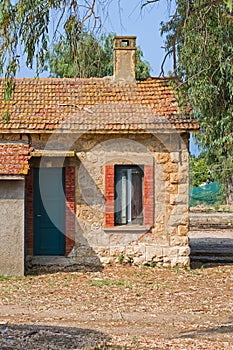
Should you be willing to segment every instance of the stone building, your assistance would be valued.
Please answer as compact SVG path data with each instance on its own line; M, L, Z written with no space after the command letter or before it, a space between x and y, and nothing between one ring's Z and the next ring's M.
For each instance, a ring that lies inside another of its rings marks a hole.
M35 264L55 264L85 266L98 268L109 262L130 261L136 264L155 263L165 266L189 266L188 219L189 153L189 132L198 129L197 123L189 115L188 109L181 109L173 92L174 81L169 78L152 78L140 81L135 80L135 59L136 37L115 37L115 71L113 77L82 79L15 79L15 89L10 102L1 98L0 143L0 238L0 274L11 275L23 275L26 263ZM4 79L1 83L1 97L4 91Z

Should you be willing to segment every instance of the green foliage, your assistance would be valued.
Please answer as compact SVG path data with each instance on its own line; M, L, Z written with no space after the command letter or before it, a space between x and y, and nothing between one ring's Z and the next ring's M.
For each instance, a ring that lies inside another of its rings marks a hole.
M143 60L143 53L140 47L137 47L136 52L136 78L139 79L144 79L150 77L150 73L151 67L149 63L149 62Z
M208 166L205 158L203 155L199 155L199 157L191 156L190 159L190 173L191 187L197 187L204 183L206 183L211 180L213 180L213 176L211 166Z
M16 1L6 0L1 0L0 21L0 32L1 36L0 47L0 69L2 74L4 72L6 77L9 78L14 76L19 68L19 58L18 53L19 45L22 45L26 54L26 63L28 67L32 67L34 57L36 60L37 66L41 65L43 66L45 54L47 49L48 37L48 31L50 16L50 9L59 7L63 1L59 1L49 0L45 6L45 2L41 0L20 0Z
M233 12L233 0L229 0L225 1L228 8L230 12Z
M223 2L189 1L183 1L177 3L176 13L169 22L162 25L162 32L167 34L166 44L167 52L174 52L175 72L181 79L180 91L188 96L193 109L194 116L198 118L201 129L201 131L198 137L200 145L206 150L206 161L211 164L215 179L221 182L226 188L226 195L228 202L233 201L233 180L232 176L233 172L233 136L232 132L233 128L233 20L228 8Z
M70 38L68 32L65 36L61 36L58 42L53 46L52 51L48 53L47 60L51 76L58 77L77 77L82 78L97 77L101 77L112 74L112 51L108 41L112 41L111 36L106 37L102 36L99 42L92 34L85 32L78 34L75 44Z
M98 39L91 33L84 31L75 35L69 35L72 30L69 25L65 35L60 37L58 41L47 55L47 63L51 76L56 77L76 77L80 78L101 77L113 75L113 40L114 36L113 34L103 35ZM150 66L148 62L142 60L143 54L140 48L137 48L136 55L136 76L138 79L142 78L146 78L150 76Z

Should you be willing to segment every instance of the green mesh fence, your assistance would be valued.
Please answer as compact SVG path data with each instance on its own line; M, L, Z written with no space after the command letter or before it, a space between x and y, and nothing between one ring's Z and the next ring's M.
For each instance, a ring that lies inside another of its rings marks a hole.
M189 192L189 204L190 206L194 206L202 204L212 205L219 201L220 199L220 184L217 182L210 182L212 183L202 185L198 187L191 188Z

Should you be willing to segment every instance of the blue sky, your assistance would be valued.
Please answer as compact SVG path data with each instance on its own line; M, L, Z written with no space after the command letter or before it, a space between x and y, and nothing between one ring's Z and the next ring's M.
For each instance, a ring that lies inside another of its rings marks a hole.
M160 69L165 53L162 47L164 45L163 40L160 34L160 25L161 21L166 21L168 18L168 10L166 1L161 1L153 5L149 5L141 10L141 1L129 0L122 0L119 8L118 1L114 0L109 9L109 14L104 23L104 29L108 32L116 32L117 35L133 35L137 36L137 43L141 48L144 55L144 59L148 61L152 68L151 76L158 76L160 72ZM172 69L171 60L168 61L165 67L166 68L165 73Z

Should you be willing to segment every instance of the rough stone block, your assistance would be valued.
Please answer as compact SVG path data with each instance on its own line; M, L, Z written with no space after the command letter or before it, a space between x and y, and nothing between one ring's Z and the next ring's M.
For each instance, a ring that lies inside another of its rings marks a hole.
M189 164L187 163L183 163L181 166L180 164L178 170L180 174L186 175L188 178L189 170Z
M188 196L188 192L189 188L188 184L184 183L180 183L178 187L178 192L179 194L183 194Z
M163 169L164 173L176 173L178 169L177 168L177 164L171 163L170 162L165 164L164 163Z
M171 152L170 157L172 163L179 163L180 161L181 156L180 152Z
M185 151L183 151L182 154L182 162L187 163L189 162L189 152Z
M178 256L179 249L176 247L165 247L167 248L163 248L163 255L164 257L168 257L170 259Z
M169 153L157 153L156 155L156 159L157 163L161 164L165 164L169 162L170 161L170 157Z
M160 173L156 174L156 179L155 177L156 185L158 180L162 182L167 181L169 181L169 178L170 174L169 173L159 172Z
M170 183L173 184L177 184L179 181L179 174L177 173L171 173L170 176Z
M167 191L171 194L178 194L178 185L176 184L169 184L171 185L167 186Z
M189 257L185 257L181 256L183 257L179 257L177 261L177 265L183 267L189 267L190 265L190 259Z
M171 214L170 218L167 223L172 230L175 227L179 228L177 227L180 225L182 225L188 227L189 221L188 213L187 213L180 215L176 215L176 213L172 211ZM169 228L168 229L169 231ZM178 235L178 232L177 233Z
M187 256L185 257L189 256L191 251L189 246L181 246L183 247L179 247L179 256Z
M145 260L147 261L151 261L155 259L156 258L161 258L163 256L163 252L162 247L161 247L157 245L150 245L146 246L146 253Z
M188 196L183 194L171 194L170 197L170 204L174 205L179 204L179 205L182 204L187 204L188 202Z
M188 236L171 236L170 239L170 245L173 246L184 246L188 245L189 241L189 240Z
M180 225L178 228L178 232L179 236L184 236L188 235L188 226L186 225Z
M162 213L158 215L156 219L156 223L160 224L164 224L165 222L165 215L166 214Z
M109 234L109 243L110 247L127 246L130 244L131 244L136 241L141 235L142 234L127 233L121 234L123 233L112 233L114 234Z
M172 205L170 209L171 209L171 214L174 215L178 216L178 215L182 217L188 217L188 208L187 204L179 204L181 205L177 206Z
M125 256L125 246L120 246L122 247L110 247L109 252L109 256L113 258L113 257L117 258L121 256Z

